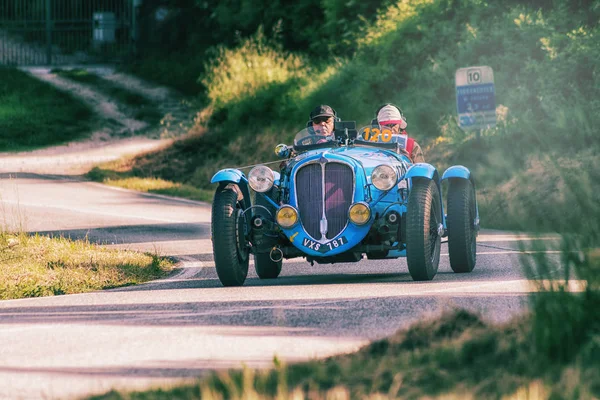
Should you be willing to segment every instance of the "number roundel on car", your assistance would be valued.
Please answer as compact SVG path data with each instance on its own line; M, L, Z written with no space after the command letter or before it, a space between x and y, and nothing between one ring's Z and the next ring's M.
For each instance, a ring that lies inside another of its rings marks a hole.
M361 131L361 136L364 141L375 142L380 142L387 143L392 140L392 132L389 128L381 127L383 128L373 127L364 127Z

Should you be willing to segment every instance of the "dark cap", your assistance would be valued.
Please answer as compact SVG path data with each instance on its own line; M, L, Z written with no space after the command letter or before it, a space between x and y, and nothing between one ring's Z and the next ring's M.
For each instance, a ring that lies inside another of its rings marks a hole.
M327 105L321 105L316 107L311 111L310 116L311 121L315 118L323 116L334 117L335 117L336 114L332 107L331 107Z

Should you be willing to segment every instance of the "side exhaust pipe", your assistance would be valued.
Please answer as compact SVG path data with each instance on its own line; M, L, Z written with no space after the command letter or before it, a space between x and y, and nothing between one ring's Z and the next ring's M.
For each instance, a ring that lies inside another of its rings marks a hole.
M273 247L270 252L270 257L271 261L276 262L280 262L283 258L283 254L282 250L278 247Z

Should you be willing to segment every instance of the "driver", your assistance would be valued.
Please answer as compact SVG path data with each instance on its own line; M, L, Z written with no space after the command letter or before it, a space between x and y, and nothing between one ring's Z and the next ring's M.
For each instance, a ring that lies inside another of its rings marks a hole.
M374 120L380 127L385 127L391 130L393 135L407 135L406 147L405 150L414 163L425 162L423 152L418 143L412 138L408 136L405 130L407 126L406 120L399 107L389 103L380 107L376 112L376 121Z
M337 117L336 111L330 105L319 105L312 110L309 116L310 120L307 124L307 128L313 133L317 135L328 136L327 140L333 140L334 126L334 122Z

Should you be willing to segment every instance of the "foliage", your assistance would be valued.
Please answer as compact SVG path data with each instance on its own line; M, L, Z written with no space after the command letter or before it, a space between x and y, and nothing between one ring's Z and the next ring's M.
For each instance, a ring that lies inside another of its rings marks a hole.
M272 160L272 147L278 143L289 142L306 121L308 112L317 103L331 104L343 118L366 125L380 103L394 102L402 108L408 120L408 130L426 149L426 160L441 169L451 164L462 164L473 170L483 197L482 221L493 221L494 214L488 206L510 194L498 190L543 154L551 154L559 143L561 154L575 153L595 145L594 127L600 123L600 101L598 27L600 9L595 2L566 1L521 3L517 1L492 3L476 0L407 0L383 2L371 19L360 19L360 28L352 31L357 35L352 56L317 58L291 51L266 28L232 46L224 45L209 52L202 79L210 105L199 113L198 130L207 132L203 138L195 137L179 148L191 148L185 153L192 155L194 145L203 156L186 163L186 173L176 175L181 182L208 189L210 176L220 167ZM457 68L470 65L490 65L495 73L498 126L479 135L458 129L455 116L454 74ZM334 15L347 14L350 9L335 2L323 2ZM240 143L253 146L253 152L235 153ZM160 177L168 179L169 169L161 168Z
M262 30L259 30L256 35L246 40L237 48L233 50L224 47L220 47L214 61L208 63L205 76L202 81L207 90L209 99L213 105L217 107L229 104L235 100L255 96L258 91L266 86L285 82L296 77L300 76L303 63L299 57L286 54L279 48L272 45L265 37Z

